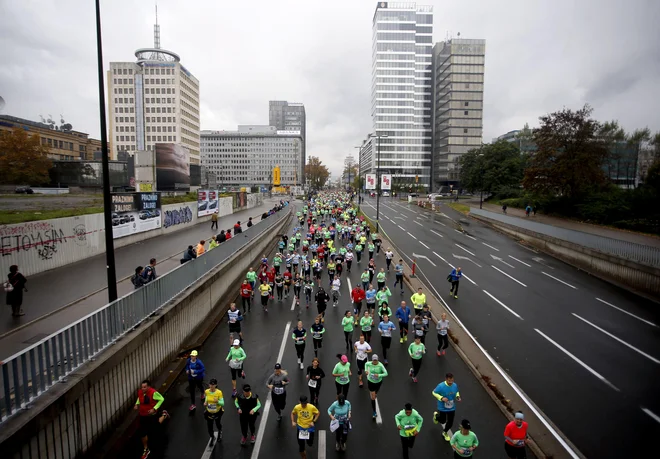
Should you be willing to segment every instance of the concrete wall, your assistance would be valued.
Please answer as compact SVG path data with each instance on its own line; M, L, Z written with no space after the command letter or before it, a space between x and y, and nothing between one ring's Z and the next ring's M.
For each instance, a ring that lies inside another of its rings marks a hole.
M660 299L660 269L644 265L562 240L480 216L472 216L477 219L488 223L500 231L517 239L522 240L539 249L607 281L619 284L655 299Z
M272 227L243 245L232 257L173 300L156 316L149 319L95 359L68 376L66 381L43 394L29 409L16 414L11 420L5 422L0 432L0 446L3 458L19 459L53 457L66 459L93 453L92 448L99 442L111 435L115 428L130 414L136 398L139 384L144 378L152 378L160 374L181 351L183 345L201 329L208 325L209 318L224 314L229 302L235 297L236 288L245 271L260 257L290 221L290 213Z
M9 272L9 266L16 264L24 275L28 276L67 265L105 252L105 243L103 214L92 214L79 216L0 226L0 272L3 276ZM165 234L181 230L211 219L211 215L197 218L197 202L186 202L162 206L162 224L160 228L115 239L115 249ZM219 199L219 217L229 215L238 210L253 208L261 204L262 200L256 196L252 199L248 198L247 205L241 209L233 209L233 197L224 197Z

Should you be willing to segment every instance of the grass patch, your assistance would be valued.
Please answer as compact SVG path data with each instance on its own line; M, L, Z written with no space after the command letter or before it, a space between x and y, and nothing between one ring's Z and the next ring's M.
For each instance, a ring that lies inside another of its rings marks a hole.
M98 207L87 207L64 209L50 210L10 211L0 211L0 224L12 224L51 219L99 213L103 213L103 206Z
M470 207L464 204L454 203L448 203L447 205L453 209L466 215L470 212Z

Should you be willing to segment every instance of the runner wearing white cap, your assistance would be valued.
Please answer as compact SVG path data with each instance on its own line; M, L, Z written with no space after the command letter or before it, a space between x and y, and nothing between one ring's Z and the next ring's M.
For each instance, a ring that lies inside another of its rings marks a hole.
M237 393L236 386L236 378L239 376L245 379L245 373L243 369L243 364L247 356L240 344L240 340L236 339L233 342L226 359L230 368L232 380L232 397L236 397Z

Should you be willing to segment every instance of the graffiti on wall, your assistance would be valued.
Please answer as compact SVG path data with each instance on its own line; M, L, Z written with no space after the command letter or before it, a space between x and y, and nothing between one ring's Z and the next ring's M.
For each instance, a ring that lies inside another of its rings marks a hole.
M186 224L192 222L193 216L192 209L188 206L173 210L166 210L164 213L164 228L169 228L169 227L181 224Z
M48 221L39 221L7 226L0 228L0 252L2 257L23 252L35 251L41 260L49 260L53 258L62 244L73 242L82 246L86 245L88 232L84 224L80 224L74 227L72 231L68 232L61 227L55 226Z

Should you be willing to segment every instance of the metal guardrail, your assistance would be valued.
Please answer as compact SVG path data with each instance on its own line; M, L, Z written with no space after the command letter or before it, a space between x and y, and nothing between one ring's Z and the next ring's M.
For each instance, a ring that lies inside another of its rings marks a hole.
M515 226L569 242L608 254L656 268L660 267L660 249L654 247L592 234L545 224L516 217L512 217L497 213L474 208L470 208L470 213Z
M258 223L196 259L183 264L146 285L85 316L68 326L46 337L0 363L0 378L2 390L0 397L0 424L27 405L57 383L66 381L66 376L79 368L162 308L168 302L232 256L236 252L249 244L258 235L267 231L290 213L290 207L285 209Z

